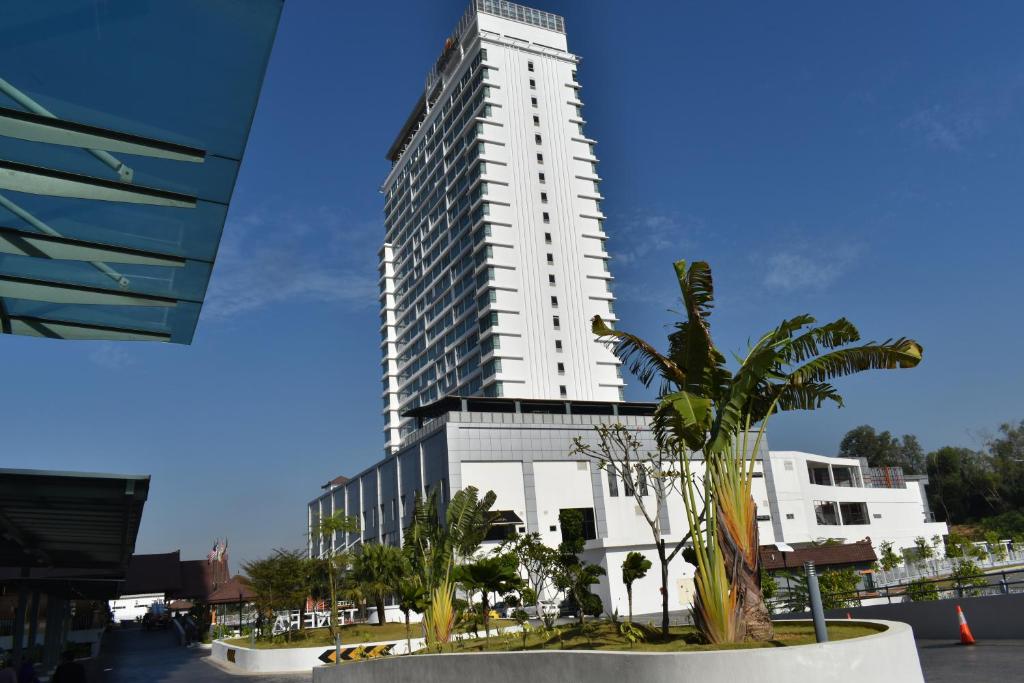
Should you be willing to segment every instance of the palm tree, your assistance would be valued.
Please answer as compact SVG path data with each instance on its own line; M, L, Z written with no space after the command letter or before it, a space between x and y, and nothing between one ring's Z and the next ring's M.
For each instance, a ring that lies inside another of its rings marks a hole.
M346 553L339 553L336 549L335 534L359 533L359 522L357 517L345 515L341 512L337 512L332 515L321 517L317 529L323 543L327 544L327 549L324 553L323 560L326 568L329 597L330 601L329 632L334 639L338 625L338 570L348 567L352 558ZM341 544L345 544L343 535Z
M395 593L402 579L407 576L409 567L406 558L398 547L377 543L364 543L353 564L353 576L374 603L377 611L379 625L386 623L385 608L385 598Z
M714 296L711 269L707 263L678 261L674 265L686 315L669 336L668 352L664 355L638 336L612 329L597 315L592 322L593 334L611 343L615 353L647 387L655 377L661 378L660 401L654 420L654 433L662 444L677 450L685 485L681 486L697 558L695 620L706 638L714 642L732 642L745 636L761 640L774 636L769 613L761 597L756 506L750 494L755 462L770 415L783 411L818 409L828 401L842 407L843 399L830 382L836 378L872 369L911 368L921 362L923 349L915 340L904 338L856 345L861 336L852 323L842 318L818 327L808 314L786 320L756 340L734 372L727 368L724 355L712 344L709 321ZM687 451L702 453L704 464L704 524L700 523L697 493Z
M411 577L407 576L401 580L397 586L396 596L398 601L398 606L404 615L407 640L407 653L411 655L410 615L411 611L423 612L426 604L427 593L417 577Z
M471 563L460 565L455 569L455 580L462 584L470 595L470 603L473 592L480 591L482 595L481 601L482 617L485 630L485 639L489 640L489 597L491 593L505 594L520 588L524 584L518 573L516 560L509 556L498 556L479 559Z
M652 562L639 552L632 551L628 553L621 566L622 572L622 579L627 591L628 608L629 622L632 623L633 619L632 596L632 587L634 582L646 576L647 572L652 566Z

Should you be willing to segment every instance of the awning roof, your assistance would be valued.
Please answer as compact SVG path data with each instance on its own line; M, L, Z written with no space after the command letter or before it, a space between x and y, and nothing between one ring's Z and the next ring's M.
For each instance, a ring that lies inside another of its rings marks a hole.
M805 561L813 561L817 566L862 564L873 563L878 559L869 539L856 542L818 545L810 544L792 544L793 552L783 552L771 544L760 546L760 551L762 566L765 570L772 571L783 569L795 570L801 568Z
M98 570L92 574L124 576L133 550L151 478L147 475L130 475L0 469L0 567L49 568L59 570Z
M133 0L49 0L5 2L0 37L0 330L6 333L62 338L191 342L207 287L281 11L282 0L183 0L149 3Z
M257 597L256 593L246 581L240 576L236 575L223 585L218 588L209 595L206 602L210 604L222 604L244 602L253 600Z

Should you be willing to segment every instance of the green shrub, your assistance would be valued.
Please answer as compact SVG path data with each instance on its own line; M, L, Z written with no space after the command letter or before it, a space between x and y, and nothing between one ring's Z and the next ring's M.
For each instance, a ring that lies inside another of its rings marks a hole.
M933 601L939 599L939 593L935 584L926 579L915 579L908 584L905 595L911 601L916 602Z
M854 569L848 568L839 570L827 570L819 573L819 585L824 609L834 609L860 606L860 601L856 593L861 579Z
M983 593L980 589L988 585L988 582L981 568L971 560L963 560L958 562L950 577L955 581L957 586L964 590L964 594L970 596L977 596Z

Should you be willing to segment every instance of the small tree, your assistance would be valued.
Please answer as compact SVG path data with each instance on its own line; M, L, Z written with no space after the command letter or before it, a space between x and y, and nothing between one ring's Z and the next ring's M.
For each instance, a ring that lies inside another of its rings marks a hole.
M632 592L633 583L637 580L644 578L652 565L651 561L639 552L631 551L627 555L622 564L622 580L627 590L628 610L628 617L630 624L633 621Z
M404 616L407 645L407 653L411 655L410 612L415 611L422 613L425 607L427 594L417 577L407 577L400 580L396 588L396 596L398 600L398 606Z
M689 527L668 551L663 536L662 519L667 497L672 490L677 490L681 480L676 454L657 446L646 450L639 437L640 429L631 430L620 423L595 426L596 443L592 444L582 437L575 437L571 454L585 456L597 463L598 467L607 473L610 488L618 493L620 483L624 494L632 497L649 528L658 554L661 573L662 621L662 636L667 639L669 624L668 584L669 578L668 568L670 563L693 538Z
M585 545L582 513L576 509L562 509L559 515L559 521L563 537L558 549L560 567L556 575L556 584L576 607L578 622L582 625L587 614L600 613L602 609L599 599L595 601L589 586L595 585L606 572L603 567L583 561L579 556Z
M915 602L934 601L939 599L939 593L935 584L927 579L921 578L911 581L907 586L905 594L908 600Z
M819 584L824 609L834 609L854 607L860 606L860 601L856 592L860 581L859 577L854 569L849 568L822 571L819 576Z
M922 536L919 536L914 539L914 546L917 560L922 564L934 556L934 550L926 538Z
M958 590L968 589L965 594L969 596L977 596L982 594L981 588L987 587L988 583L984 573L978 565L972 561L967 559L963 559L958 562L950 576L955 582Z
M879 560L879 565L884 571L889 571L901 565L903 561L902 556L893 551L893 543L889 541L885 541L880 544L881 556Z
M518 574L515 558L508 556L483 557L471 563L457 566L454 573L455 580L464 586L472 600L472 593L479 591L481 595L481 611L485 634L485 639L489 642L490 611L489 604L489 595L495 592L504 594L516 590L523 584Z
M779 585L775 577L766 571L762 566L761 573L761 578L762 594L767 605L771 611L774 606L774 602L779 593Z
M1002 560L1006 559L1008 552L1005 544L1002 542L998 533L994 531L988 531L983 535L988 546L989 551L996 560Z
M514 535L502 542L498 552L515 558L521 571L525 574L528 587L522 591L524 604L535 604L537 611L537 615L549 629L553 625L555 616L543 609L543 600L557 590L556 577L560 566L558 551L544 544L539 534L534 532L523 535Z
M304 603L309 592L305 553L278 549L269 557L259 560L243 563L243 569L248 577L249 584L256 594L255 603L262 621L271 626L266 635L271 636L276 611L288 610ZM284 637L289 641L291 636L289 630Z
M336 635L338 624L338 577L349 565L351 558L346 554L341 554L336 548L338 534L359 533L359 521L357 517L345 515L341 512L337 512L332 515L321 517L317 529L321 539L321 548L325 543L327 548L321 556L326 570L330 603L329 620L329 631L333 639Z

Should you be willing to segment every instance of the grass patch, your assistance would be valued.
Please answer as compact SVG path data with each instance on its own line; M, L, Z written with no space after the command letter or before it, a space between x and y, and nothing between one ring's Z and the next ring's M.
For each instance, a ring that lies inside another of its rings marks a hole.
M545 650L558 649L651 652L673 652L794 646L816 642L812 624L775 623L775 640L762 642L748 642L719 646L703 644L696 628L686 626L672 627L667 641L663 640L659 629L636 625L645 634L645 640L632 646L620 633L617 625L604 621L597 621L588 629L574 624L561 627L561 636L536 630L526 634L526 650ZM511 651L523 650L523 635L516 633L491 638L489 645L481 640L457 643L452 646L454 652ZM871 635L885 629L879 625L854 624L828 624L829 640L841 640Z
M233 646L263 649L295 648L329 646L333 646L334 642L327 628L315 628L291 632L290 640L286 640L285 634L279 635L270 640L256 640L254 646L248 637L227 639L223 642ZM342 626L340 632L342 646L348 646L368 642L402 640L406 638L405 623L389 622L382 625L359 624ZM508 620L491 620L491 630L512 626L515 622ZM422 637L422 630L419 624L414 623L409 626L412 639Z

